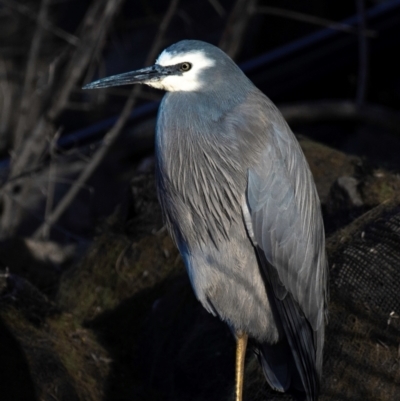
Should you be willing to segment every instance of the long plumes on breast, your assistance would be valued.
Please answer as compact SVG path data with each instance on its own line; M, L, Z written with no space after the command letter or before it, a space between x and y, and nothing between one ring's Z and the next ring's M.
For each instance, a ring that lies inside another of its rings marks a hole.
M234 208L237 204L238 200L237 195L233 190L233 189L237 183L235 183L232 177L232 172L240 174L240 170L239 166L235 165L237 163L230 163L224 162L222 168L219 168L215 161L207 152L203 152L203 155L209 166L211 171L219 171L223 178L225 184L222 189L225 200L229 201L229 207ZM227 168L231 168L230 174L227 173ZM214 194L218 197L217 193Z
M222 239L228 239L228 234L232 222L240 218L239 205L239 188L241 183L235 182L231 174L237 172L238 168L237 162L234 157L227 157L228 149L214 142L212 147L205 139L200 138L197 132L185 132L179 139L179 144L177 144L175 158L170 158L168 168L174 190L190 208L192 214L201 218L201 222L193 227L198 237L205 243L210 236L216 247Z

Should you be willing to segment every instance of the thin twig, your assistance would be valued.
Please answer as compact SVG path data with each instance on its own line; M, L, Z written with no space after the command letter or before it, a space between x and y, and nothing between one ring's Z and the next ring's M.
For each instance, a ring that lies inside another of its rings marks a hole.
M98 52L104 42L110 25L124 0L98 0L93 2L92 6L87 13L83 25L80 44L77 48L66 69L65 74L62 80L63 84L56 95L55 100L47 116L50 121L54 121L59 115L67 103L71 93L90 61Z
M53 100L47 113L38 119L36 125L30 133L28 138L23 144L23 149L18 153L18 157L14 159L11 167L10 178L19 175L38 161L47 145L47 134L54 131L52 123L60 114L65 108L71 93L93 55L94 49L99 50L98 42L103 43L111 22L123 0L98 0L93 2L85 15L81 30L81 40L79 45L75 50L66 68L65 76L59 80L60 85L53 95Z
M34 211L29 208L18 199L10 194L10 193L5 192L5 196L13 202L17 203L24 211L34 218L39 221L43 221L44 220L43 216L40 215ZM88 240L86 239L75 234L74 234L68 230L57 224L53 224L52 227L61 233L73 240L79 242L84 242Z
M48 177L48 182L46 202L45 211L45 219L44 227L42 231L42 239L48 240L50 232L50 227L46 223L48 217L51 213L53 206L55 191L55 182L54 177L56 176L56 172L57 166L55 160L55 154L57 142L61 134L61 130L59 129L54 136L50 142L50 147L49 151L50 157L50 163Z
M31 97L33 89L33 81L36 74L37 62L40 48L43 37L44 31L42 22L47 18L49 3L50 5L51 0L42 0L38 16L36 29L31 43L26 70L21 102L18 123L14 135L14 149L18 158L20 147L25 135L30 103L31 103Z
M225 10L221 4L218 0L208 0L208 1L210 4L221 18L222 18L226 15L226 11Z
M74 102L70 101L66 104L65 109L69 110L86 111L90 111L95 110L96 106L93 101L81 102ZM162 99L163 95L161 92L145 91L141 91L141 93L138 93L138 99L142 99L148 101L154 102L158 102ZM111 95L126 98L128 98L131 92L130 90L126 90L114 88L108 88L104 91L107 95L107 96Z
M42 27L50 32L56 36L64 40L71 45L76 46L79 44L79 38L63 30L49 22L46 18L39 22L42 26ZM21 14L30 19L36 21L39 19L35 12L28 7L14 0L0 0L0 2L10 9ZM54 1L51 3L54 4Z
M265 6L261 6L254 9L254 13L259 13L282 17L312 24L325 27L336 30L348 33L358 35L359 31L358 29L346 24L315 16L291 10L284 9L276 7ZM373 38L377 37L377 32L372 30L363 29L361 32L362 36L372 37Z
M256 6L257 0L237 0L230 14L219 43L219 47L227 53L231 58L235 58L241 47L241 45L244 39L244 33Z
M65 75L60 77L54 84L59 88L53 91L49 109L40 116L36 115L36 123L22 143L20 149L14 149L15 156L12 161L9 177L10 179L32 169L39 162L47 148L48 140L55 132L53 125L54 121L64 109L72 90L76 85L95 52L102 48L97 44L105 42L105 38L111 24L123 0L93 0L87 11L80 29L80 42L69 57L69 61L64 71ZM1 216L0 233L0 238L5 238L14 234L21 221L23 215L17 203L13 203L5 196L3 203L3 211ZM4 192L13 193L21 199L29 197L30 185L29 180L21 180L5 184L0 190L0 194ZM40 95L40 100L46 100L53 86L46 89L46 93ZM41 106L35 102L34 107L34 112L41 112Z
M399 137L400 133L400 113L389 109L383 106L366 103L361 109L357 105L354 101L344 100L319 100L314 102L304 102L296 104L292 104L280 105L279 108L285 118L290 125L299 124L310 124L329 121L341 122L352 121L361 121L364 123L374 125L388 130Z
M8 129L12 110L13 89L8 78L8 74L6 62L0 59L0 117L0 151L2 151L4 147L7 142L7 138L4 138Z
M74 184L75 180L73 179L61 178L59 177L52 180L55 184L63 184L70 185ZM84 184L81 188L81 189L85 190L90 194L88 195L92 196L94 192L94 188L93 187L86 184ZM40 178L36 178L36 182L38 182L40 186L40 183L41 179ZM47 181L47 183L51 181L48 179L43 178L43 181Z
M364 0L356 0L357 11L359 20L358 25L358 49L359 57L358 74L357 85L356 102L358 107L360 107L364 104L367 89L368 71L368 45L367 38L363 34L366 30L366 20Z
M90 162L82 172L74 184L58 204L52 213L47 219L45 223L50 228L60 217L64 213L76 196L80 188L89 178L97 168L104 158L111 146L115 141L126 122L137 99L138 95L142 89L141 86L135 86L132 91L116 123L106 135L103 140L102 145L96 152ZM164 35L169 25L177 7L179 0L172 0L169 5L168 9L160 25L159 29L145 63L147 65L151 64L157 55L163 43ZM40 235L44 227L44 223L35 231L34 236Z

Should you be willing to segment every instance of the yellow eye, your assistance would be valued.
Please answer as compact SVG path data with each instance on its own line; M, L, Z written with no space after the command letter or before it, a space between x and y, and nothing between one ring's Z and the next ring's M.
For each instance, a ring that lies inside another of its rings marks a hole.
M187 62L183 62L183 64L182 62L179 68L181 72L185 72L190 70L192 67L192 65L191 64Z

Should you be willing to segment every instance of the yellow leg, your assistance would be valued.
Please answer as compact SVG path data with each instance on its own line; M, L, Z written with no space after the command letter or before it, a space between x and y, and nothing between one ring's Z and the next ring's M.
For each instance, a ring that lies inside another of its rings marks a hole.
M244 374L244 370L245 354L247 345L248 335L243 333L237 333L236 354L236 374L235 379L236 387L236 401L242 401L243 386Z

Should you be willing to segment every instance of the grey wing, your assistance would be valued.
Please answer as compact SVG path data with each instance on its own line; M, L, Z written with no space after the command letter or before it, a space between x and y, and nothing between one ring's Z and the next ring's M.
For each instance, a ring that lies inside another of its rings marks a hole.
M325 254L325 238L319 200L310 170L300 147L289 127L283 121L270 125L270 130L265 146L257 163L248 172L247 203L248 210L244 210L246 224L260 255L260 259L265 261L264 265L268 281L273 290L278 314L292 350L302 380L308 393L317 392L314 374L321 371L324 330L324 317L326 309L327 279L327 264Z

